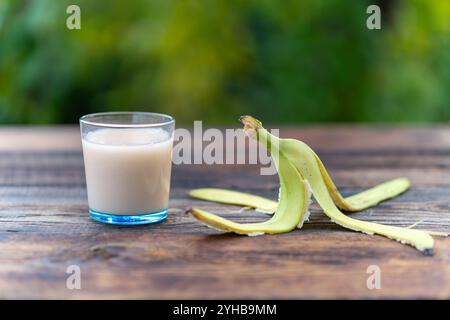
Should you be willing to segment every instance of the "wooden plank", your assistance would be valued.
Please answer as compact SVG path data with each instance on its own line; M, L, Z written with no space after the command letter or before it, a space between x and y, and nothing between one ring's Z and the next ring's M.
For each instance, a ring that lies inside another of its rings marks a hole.
M189 189L202 186L212 186L237 189L275 198L278 188L277 176L261 176L256 165L219 165L215 166L189 165L174 166L169 219L162 224L129 228L108 226L93 222L88 217L82 160L77 128L37 129L8 128L0 130L0 298L151 298L155 299L180 298L450 298L450 239L436 238L436 254L429 258L411 248L378 236L369 236L343 229L330 222L313 203L311 221L302 229L286 234L252 238L219 233L196 222L186 211L191 205L199 206L238 221L260 221L266 219L265 215L253 212L238 213L239 208L190 199L185 195ZM412 178L413 186L408 193L353 216L364 220L401 226L424 220L417 228L450 232L450 191L448 187L450 159L450 132L447 128L393 129L337 127L331 129L313 128L281 130L281 135L301 137L319 152L344 194L350 194L385 180L404 175ZM80 266L82 274L82 290L66 289L66 267L74 264ZM368 265L379 265L382 273L382 290L368 290L366 285ZM336 137L347 139L338 147ZM56 145L49 137L58 137Z
M5 126L0 128L0 150L5 151L10 151L25 150L29 151L38 150L67 150L80 149L81 145L79 129L73 126L45 127L7 127Z

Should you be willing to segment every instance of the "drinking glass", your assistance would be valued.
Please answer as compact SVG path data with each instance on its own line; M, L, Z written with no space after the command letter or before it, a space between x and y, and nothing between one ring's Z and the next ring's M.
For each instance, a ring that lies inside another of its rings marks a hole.
M97 221L110 224L125 225L136 225L153 223L162 221L167 217L170 185L173 140L175 121L171 116L157 113L139 112L106 112L86 115L80 118L80 122L89 209L90 216Z

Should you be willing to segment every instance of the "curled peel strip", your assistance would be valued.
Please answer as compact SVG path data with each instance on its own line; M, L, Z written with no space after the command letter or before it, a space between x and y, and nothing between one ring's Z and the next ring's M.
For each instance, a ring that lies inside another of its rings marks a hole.
M238 234L255 235L261 235L265 233L279 233L288 232L294 229L303 222L306 215L309 202L307 198L308 193L306 192L307 184L301 177L295 168L281 155L277 167L278 167L280 178L280 204L271 218L267 221L260 223L237 223L200 209L192 208L191 212L194 217L213 228L225 231L230 231Z
M384 225L359 220L346 216L338 208L348 211L360 211L393 197L409 189L409 181L405 178L392 180L350 197L344 199L337 189L321 161L311 148L301 141L293 139L281 139L272 135L262 127L261 122L249 116L244 116L239 119L244 125L244 131L251 137L266 145L271 154L277 168L280 181L280 198L274 214L268 221L260 223L237 223L202 210L194 208L191 211L194 217L210 226L220 230L229 231L241 234L254 235L266 233L277 233L288 232L303 224L307 215L309 203L309 188L318 203L328 217L334 222L348 229L369 234L378 234L413 246L427 254L432 254L434 243L433 239L428 233L423 231ZM268 209L275 204L264 198L241 193L225 194L224 190L208 189L206 193L193 189L191 196L213 201L250 206L256 208Z

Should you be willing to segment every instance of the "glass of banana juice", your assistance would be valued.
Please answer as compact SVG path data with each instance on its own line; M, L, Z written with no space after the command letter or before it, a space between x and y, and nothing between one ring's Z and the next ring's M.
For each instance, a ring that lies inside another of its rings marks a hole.
M153 223L161 221L167 217L170 185L173 140L175 121L172 117L164 114L141 112L110 112L85 115L80 118L80 122L89 209L90 217L97 221L110 224L123 225L136 225Z

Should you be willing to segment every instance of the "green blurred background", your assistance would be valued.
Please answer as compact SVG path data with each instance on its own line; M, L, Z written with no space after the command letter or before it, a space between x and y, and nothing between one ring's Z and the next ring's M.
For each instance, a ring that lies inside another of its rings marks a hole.
M375 1L351 0L299 0L295 1L253 0L184 1L152 0L0 0L0 124L30 124L75 123L80 115L92 112L123 110L140 110L164 112L174 115L179 123L188 123L199 118L213 124L234 124L238 115L248 113L271 123L365 122L387 123L394 122L447 122L450 118L450 1L442 0ZM382 30L366 29L367 7L377 3L382 9ZM67 30L66 25L66 7L74 3L81 7L81 30Z

